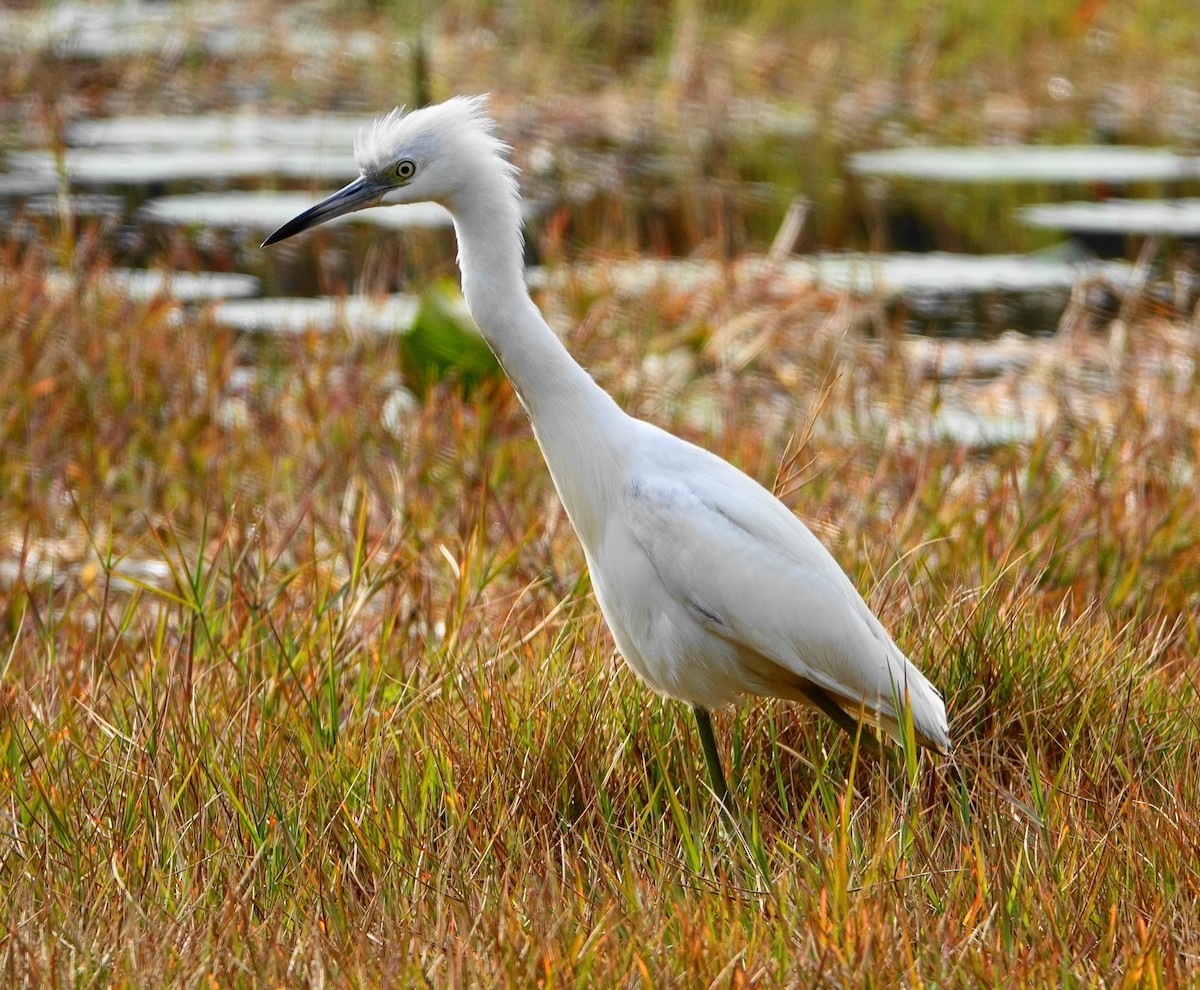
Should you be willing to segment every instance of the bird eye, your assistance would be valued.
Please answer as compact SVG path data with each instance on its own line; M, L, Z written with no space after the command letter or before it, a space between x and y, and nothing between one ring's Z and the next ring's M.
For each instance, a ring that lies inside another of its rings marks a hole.
M415 163L410 160L402 160L396 164L395 169L396 176L406 180L411 178L415 174L416 168Z

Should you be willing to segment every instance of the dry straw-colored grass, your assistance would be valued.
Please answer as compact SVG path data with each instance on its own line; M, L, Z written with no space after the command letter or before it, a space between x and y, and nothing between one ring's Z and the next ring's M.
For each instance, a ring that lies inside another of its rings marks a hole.
M685 710L653 699L612 656L575 543L508 386L486 386L466 401L452 384L438 387L390 433L378 415L396 386L394 345L334 338L250 345L164 306L135 306L91 289L49 299L26 269L2 293L13 349L0 388L15 399L4 421L4 564L20 567L4 598L2 967L9 982L136 985L283 984L751 984L1186 983L1197 977L1200 732L1195 713L1200 524L1193 482L1200 445L1194 347L1180 328L1138 322L1115 385L1074 418L1079 386L1061 383L1107 338L1091 335L1050 366L1012 376L1012 387L1038 376L1062 411L1036 443L972 455L861 419L861 397L896 421L919 419L956 387L923 379L915 365L848 335L832 300L804 298L761 305L790 314L735 376L716 352L677 341L718 340L727 300L717 291L701 306L663 292L620 303L561 297L552 308L587 307L572 346L628 404L703 439L762 478L788 465L788 498L825 538L909 651L945 691L958 748L952 760L856 765L847 742L806 712L770 702L719 719L748 818L740 835L724 832L700 777L700 757ZM716 405L720 432L706 437L690 423Z

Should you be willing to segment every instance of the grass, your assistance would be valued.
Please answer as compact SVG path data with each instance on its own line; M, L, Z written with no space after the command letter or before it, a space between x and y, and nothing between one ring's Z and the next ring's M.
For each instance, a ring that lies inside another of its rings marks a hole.
M724 833L703 783L700 751L686 709L654 700L613 657L574 542L516 402L505 385L476 391L469 402L443 384L394 436L373 415L395 386L390 344L314 338L262 348L255 383L239 393L232 374L244 345L209 326L100 296L32 300L8 288L3 309L16 338L3 390L20 398L5 422L6 558L26 561L5 602L2 755L4 936L0 958L8 982L143 985L339 984L730 983L1171 984L1196 975L1200 728L1195 721L1199 523L1191 480L1198 452L1195 372L1181 376L1171 331L1139 325L1112 423L1064 422L1034 447L965 458L955 447L812 435L796 453L806 482L789 496L855 576L903 644L946 693L958 748L954 759L903 769L854 763L847 743L810 715L774 702L718 717L718 732L748 813L743 834ZM727 413L717 449L769 479L805 409L763 417L791 364L800 372L792 389L819 425L852 404L860 389L899 414L934 401L897 359L840 335L818 306L807 325L780 335L737 377L694 355L678 405L715 393ZM637 354L713 316L689 310L670 323L671 300L653 296L623 306L597 300L573 345L591 368L636 367ZM665 325L647 344L628 331L653 311ZM654 398L644 383L622 397L634 408Z
M35 240L0 245L0 317L7 357L0 367L0 975L11 986L418 986L1175 986L1200 980L1200 724L1197 713L1200 594L1200 399L1195 322L1149 302L1130 308L1124 339L1093 310L1038 364L983 385L926 377L904 343L865 340L847 301L727 280L688 295L666 288L628 297L565 281L540 296L582 362L630 409L702 443L777 487L831 549L904 647L945 694L957 747L953 758L862 762L831 726L792 706L766 701L716 717L718 738L747 816L739 832L726 830L704 785L701 751L686 709L654 699L619 662L591 596L583 561L515 397L503 382L433 383L408 414L395 342L337 336L249 342L165 301L139 305L105 291L96 276L113 258L102 231L44 228ZM978 393L1051 411L1037 442L970 453L909 428ZM79 284L57 295L41 288L46 264L74 256ZM139 91L161 68L141 65L110 82L114 100ZM5 86L66 87L70 77L21 75L18 63ZM637 83L665 87L652 44Z

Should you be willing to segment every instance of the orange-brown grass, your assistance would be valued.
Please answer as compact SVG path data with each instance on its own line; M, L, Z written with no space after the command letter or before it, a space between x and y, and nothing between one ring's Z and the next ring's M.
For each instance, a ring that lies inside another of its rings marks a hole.
M780 489L832 548L911 655L945 691L957 748L953 758L858 763L848 742L806 710L765 701L717 722L746 817L739 833L725 830L706 789L688 711L653 698L613 656L572 534L509 387L437 387L388 430L380 414L397 389L395 345L343 336L246 341L165 304L131 305L84 277L77 291L47 296L36 265L9 251L0 307L10 359L0 369L6 404L0 441L0 559L6 568L0 653L0 972L9 985L651 985L1172 985L1199 977L1200 736L1195 707L1200 524L1194 481L1200 449L1194 337L1149 315L1134 323L1111 390L1090 392L1069 373L1109 346L1103 330L1080 330L1057 369L1037 371L1062 408L1036 442L973 453L892 428L925 417L962 384L927 382L900 349L872 346L845 325L842 301L722 282L705 292L624 297L565 288L542 299L573 330L570 345L626 405L707 444Z

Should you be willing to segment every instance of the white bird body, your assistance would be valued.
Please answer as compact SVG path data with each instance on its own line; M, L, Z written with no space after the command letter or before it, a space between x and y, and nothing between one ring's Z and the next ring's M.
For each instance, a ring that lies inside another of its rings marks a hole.
M620 481L598 512L595 498L579 499L578 489L558 483L551 450L542 447L570 518L598 518L598 527L577 526L600 607L626 662L658 693L710 709L728 704L749 693L807 702L806 688L815 684L852 715L864 709L896 732L895 700L907 697L917 734L940 748L949 748L944 704L932 685L904 656L836 562L802 522L766 489L720 458L642 421L627 417L619 448L588 452Z
M409 114L391 113L361 137L356 153L363 177L279 230L267 244L351 209L423 200L441 201L454 216L464 294L477 324L512 382L530 418L555 486L582 545L602 613L626 662L655 692L697 705L697 714L752 693L808 702L836 717L835 705L854 718L862 711L894 735L906 703L919 740L943 750L950 747L944 704L937 691L897 647L835 560L797 517L766 489L717 456L624 413L571 357L531 301L524 284L519 196L513 170L480 99L459 98ZM408 172L401 183L388 176Z

